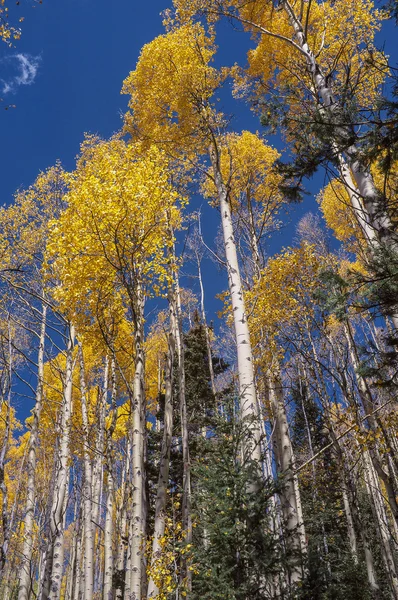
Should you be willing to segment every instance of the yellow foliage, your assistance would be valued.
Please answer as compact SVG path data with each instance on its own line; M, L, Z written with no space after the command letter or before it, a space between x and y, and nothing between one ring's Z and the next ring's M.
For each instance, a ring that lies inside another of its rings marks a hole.
M131 112L126 115L125 128L133 137L148 142L162 144L167 151L173 152L176 148L188 152L191 158L207 149L209 134L207 123L209 119L216 125L221 116L215 114L211 104L211 97L223 78L215 68L210 66L216 50L213 38L206 35L202 25L189 22L181 27L157 38L143 47L136 68L124 81L122 93L130 95L129 106Z
M57 164L39 175L34 183L28 189L19 191L15 195L14 203L0 209L0 252L3 268L16 269L26 272L34 262L41 259L45 247L49 221L57 216L61 208L63 196L66 190L66 175L58 162Z
M6 4L6 0L0 0L0 39L12 48L13 44L12 41L20 39L21 35L21 29L10 24L10 20L9 9ZM19 17L19 22L23 21L23 17Z
M385 14L374 9L374 2L370 0L331 0L323 2L311 2L307 31L308 44L317 59L318 64L325 74L333 73L335 93L343 92L347 79L347 69L349 69L351 85L359 105L367 105L373 101L388 71L385 58L382 53L372 49L374 62L367 60L369 49L363 50L366 46L372 45L376 31L380 28L380 23ZM258 29L248 27L258 39L257 47L248 53L249 63L248 75L267 83L274 78L278 90L289 92L289 100L292 111L302 110L302 97L298 102L291 90L299 87L306 95L313 87L305 56L289 42L269 35L262 35ZM252 1L242 5L241 16L277 35L296 41L293 27L285 10L275 11L271 2ZM299 9L298 3L293 3L295 10ZM260 83L258 93L262 93Z
M151 562L152 548L152 539L147 539L146 551L148 559L147 575L148 579L153 578L155 584L158 588L158 593L154 598L157 600L167 600L177 587L179 578L177 569L178 559L180 555L188 555L188 560L191 551L192 545L188 544L184 546L185 533L180 522L174 523L172 518L166 516L165 523L165 533L159 541L161 550L155 560ZM195 566L188 567L193 570ZM175 509L178 506L174 505ZM185 595L183 590L182 595Z
M65 199L68 205L61 218L51 223L46 257L48 270L58 281L54 295L63 311L76 325L80 331L84 331L97 321L110 338L116 338L119 328L126 326L125 316L132 307L134 292L139 284L144 294L160 294L168 278L165 250L174 241L166 235L168 221L176 229L180 224L180 214L177 205L178 194L171 184L167 160L163 153L154 147L144 155L140 151L140 147L133 144L128 145L117 136L106 142L94 137L88 137L82 147L76 170L69 178L69 191Z
M262 206L261 220L270 225L276 211L280 206L283 200L278 188L282 178L273 168L275 162L280 156L277 150L268 145L258 134L254 134L248 131L243 131L240 135L230 134L224 137L221 150L220 164L223 180L229 183L230 196L232 209L237 209L240 202L256 202ZM216 197L217 192L212 180L206 179L203 185L204 194L208 197Z
M336 238L341 241L345 242L349 250L356 251L364 244L364 238L353 208L345 185L340 180L332 180L323 190L319 196L319 200L321 207L327 226L332 229Z
M318 198L327 226L332 229L336 238L345 243L347 249L359 254L366 245L365 239L345 186L341 181L334 179L323 189ZM373 165L371 169L372 175L376 186L382 194L386 194L387 203L391 208L391 213L394 219L395 212L394 207L396 199L396 191L398 184L398 179L396 167L392 169L390 178L386 181L385 176L377 165Z
M304 318L310 318L314 308L311 295L319 283L317 274L324 264L312 245L304 244L298 248L287 250L269 260L266 267L262 272L261 277L254 285L251 291L247 293L249 324L253 340L254 351L257 362L270 364L275 353L280 351L275 340L280 327L300 322Z

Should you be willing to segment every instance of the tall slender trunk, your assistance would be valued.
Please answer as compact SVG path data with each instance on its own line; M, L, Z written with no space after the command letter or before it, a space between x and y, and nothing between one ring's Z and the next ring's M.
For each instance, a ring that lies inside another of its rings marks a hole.
M204 288L202 276L201 265L200 261L198 259L197 263L199 284L200 286L200 296L201 316L204 328L209 369L212 392L215 399L216 398L216 394L215 377L213 363L211 344L209 329L207 324L205 307L204 294Z
M166 509L168 482L169 478L170 452L171 447L173 424L173 377L174 357L176 348L175 335L177 325L176 320L176 306L174 290L169 291L169 322L168 349L165 374L165 399L163 436L160 459L159 470L155 508L155 517L151 559L151 577L149 582L147 595L148 599L157 597L159 593L159 588L154 577L154 573L158 566L162 551L161 541L165 533L166 519Z
M283 476L281 496L281 507L287 534L286 542L290 553L289 562L289 572L291 584L295 584L302 580L304 573L303 561L307 552L307 547L300 492L298 482L297 475L294 475L295 461L289 430L280 377L279 373L274 370L269 377L269 394L275 422L274 445L279 474Z
M79 341L78 347L80 374L80 386L83 432L83 445L84 443L83 457L84 473L83 494L84 536L84 600L91 600L93 593L94 571L94 535L92 519L93 515L92 498L92 469L90 453L90 426L88 417L87 396L87 392L85 380L85 372L83 350L82 345Z
M143 530L143 503L144 447L144 426L142 415L145 403L144 392L144 361L143 338L143 321L144 299L142 291L139 287L137 291L137 298L135 332L135 369L133 387L133 395L131 399L132 429L132 505L129 529L129 554L128 561L129 567L126 571L126 578L125 595L128 600L141 600L142 571L144 547Z
M350 322L346 319L344 326L347 342L352 363L354 368L356 380L358 385L359 393L365 412L370 415L368 419L369 424L372 430L376 433L379 429L383 432L382 428L378 428L378 420L376 416L372 415L374 408L374 404L372 394L366 378L360 374L360 362ZM388 497L388 500L394 522L394 527L397 528L398 524L398 506L396 498L396 492L394 489L394 482L390 475L388 464L385 459L381 457L377 447L370 449L370 453L375 469L385 485Z
M212 355L211 342L207 322L205 306L205 295L202 274L202 265L201 267L202 258L197 248L195 248L194 251L197 264L198 276L200 291L200 302L201 316L205 331L205 335L209 367L211 386L214 398L216 398L216 393L215 378ZM198 230L200 239L202 239L201 224L201 217L199 212L198 219Z
M385 567L389 580L391 593L394 600L398 600L398 576L397 567L391 545L391 535L384 504L382 492L380 488L380 483L374 468L370 454L368 450L363 450L363 460L364 476L366 485L370 499L377 526L377 530L381 541L381 551Z
M106 355L103 377L103 388L98 390L97 425L97 436L95 446L94 464L92 471L92 518L94 525L94 531L98 529L101 516L101 490L103 482L103 461L104 453L105 431L105 421L106 405L108 388L109 366L109 359Z
M361 538L365 556L365 561L369 585L373 593L378 593L379 588L377 581L373 557L369 542L369 535L360 513L352 480L350 471L347 467L347 459L334 431L334 426L333 422L330 418L330 411L323 401L324 414L327 419L329 432L331 436L341 466L342 488L347 490L349 494L348 498L351 506L355 524ZM311 368L314 374L314 379L318 393L319 398L328 398L328 391L319 368L319 359L313 339L309 330L309 336L313 360L311 364ZM347 404L352 404L348 397L344 382L339 384ZM349 528L350 515L346 512L347 526ZM356 542L354 548L355 553ZM351 546L352 551L354 546Z
M126 559L128 551L128 530L127 532L129 498L131 494L131 483L130 479L131 471L131 450L130 437L127 435L126 452L126 459L123 466L121 492L121 505L118 512L119 516L119 540L117 548L116 564L117 582L115 588L115 600L123 600L126 568Z
M67 495L68 477L68 464L70 453L69 442L70 438L72 399L73 352L75 335L73 325L69 323L67 335L66 364L63 386L63 395L59 433L59 446L56 461L56 468L52 504L50 514L50 535L45 560L45 572L43 584L39 596L40 600L58 600L61 589L61 585L63 566L61 562L61 548L63 544L64 524L64 502Z
M176 307L177 315L175 333L175 337L178 361L178 387L181 429L183 468L183 482L182 515L183 526L185 533L185 540L188 545L192 540L192 512L191 467L189 441L188 420L186 397L185 368L185 353L183 337L181 299L178 272L175 272L175 287ZM184 565L183 569L186 580L186 586L189 593L192 587L192 573L187 566L187 560L184 560Z
M44 352L46 328L46 323L47 305L43 303L42 312L42 318L39 341L38 358L38 369L35 406L32 412L33 418L28 445L27 468L28 479L24 521L25 525L24 530L24 540L21 561L21 568L19 585L18 600L28 600L32 584L32 577L31 564L33 549L33 534L34 512L36 493L36 453L38 441L38 433L40 417L42 405L44 377Z
M113 594L113 567L114 563L113 556L113 518L114 496L113 459L113 442L112 438L116 427L117 412L116 399L116 373L115 358L112 356L111 367L111 379L112 383L111 402L111 424L107 431L106 448L106 462L105 464L107 476L107 490L106 511L104 533L104 571L103 594L103 600L112 600Z
M231 213L231 208L228 196L228 189L222 178L219 151L215 142L209 151L221 214L230 295L233 313L235 336L237 347L237 358L241 417L249 421L248 427L251 439L247 440L245 450L246 455L260 464L261 458L259 415L258 404L255 387L253 357L242 283L240 273Z
M2 496L1 519L3 539L0 548L0 578L2 577L8 556L8 549L11 531L8 515L8 490L5 477L5 464L10 443L11 429L11 405L12 383L13 362L12 358L13 354L12 349L12 337L10 320L10 316L8 319L8 364L7 399L2 399L6 408L5 415L4 437L2 447L0 451L0 489Z

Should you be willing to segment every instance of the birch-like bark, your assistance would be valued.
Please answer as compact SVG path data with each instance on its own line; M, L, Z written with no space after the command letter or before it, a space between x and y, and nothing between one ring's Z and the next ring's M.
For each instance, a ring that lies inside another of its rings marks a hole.
M117 412L116 399L116 371L115 360L113 356L111 363L111 415L112 417L110 426L107 432L106 447L106 464L105 464L107 476L107 492L106 511L104 533L104 571L103 594L103 600L112 600L113 596L113 586L112 582L113 574L113 518L114 496L113 459L113 442L112 438L116 427Z
M185 369L185 353L183 339L182 319L181 298L178 274L176 271L175 276L175 290L177 317L176 322L175 337L178 361L178 386L181 430L183 467L183 482L182 515L183 526L185 533L185 540L188 545L192 542L192 511L191 468L189 442L188 420L186 400ZM190 592L192 587L192 572L187 567L185 560L184 564L187 591Z
M11 402L12 380L13 365L12 338L10 318L8 320L8 380L7 384L8 388L6 401L4 398L6 409L4 431L4 437L2 447L0 451L0 490L2 495L1 518L3 540L0 547L0 578L2 577L8 556L8 549L11 531L8 515L8 490L5 477L5 463L10 443L11 429Z
M389 525L384 505L382 492L380 487L380 483L374 468L370 454L368 450L363 450L363 457L364 476L366 485L371 502L374 515L377 526L377 530L381 541L381 550L385 568L389 578L390 588L391 593L394 600L398 600L398 578L397 567L391 545L391 537Z
M173 424L173 377L174 357L176 348L175 337L175 332L177 327L176 318L176 306L174 290L169 291L169 321L168 350L166 362L165 379L165 396L164 419L163 437L161 450L155 509L155 517L151 559L151 576L148 587L147 598L158 598L159 590L154 578L154 572L162 552L161 541L165 533L167 493L169 476L170 454Z
M200 289L200 298L201 316L205 331L205 335L209 367L211 386L214 398L217 398L216 393L215 378L212 355L211 342L207 323L205 307L205 295L202 275L201 258L202 258L197 247L193 249L197 263L198 277ZM198 219L199 238L202 239L201 228L201 218L199 212Z
M50 534L47 552L46 552L44 581L39 596L40 600L59 600L61 585L63 565L60 560L61 556L60 548L63 544L64 522L64 502L67 495L68 477L68 464L70 453L69 443L70 439L72 399L73 352L75 335L73 325L69 323L66 356L66 365L63 386L63 395L59 433L59 444L52 502L50 514Z
M330 420L330 413L327 407L323 401L324 413L328 420L328 427L342 470L342 488L348 490L350 503L355 519L355 523L359 532L364 550L368 580L371 590L376 594L379 589L377 582L376 574L373 557L368 540L368 534L360 514L359 508L355 499L355 493L349 470L345 468L347 461L340 444L334 431L333 421ZM310 367L314 374L314 378L319 397L324 398L328 398L328 391L325 384L319 369L319 360L314 342L310 331L308 331L313 359ZM347 391L342 382L340 386L347 404L351 404L347 394ZM351 518L346 515L347 521Z
M79 529L76 545L75 573L75 578L73 590L73 600L81 600L82 593L84 588L82 590L82 582L84 582L84 577L82 572L83 558L83 545L82 538L84 534L82 526Z
M123 600L124 591L123 586L123 581L125 581L126 561L128 550L128 533L127 528L128 518L128 509L131 487L130 474L131 476L131 450L130 437L127 435L126 452L126 459L124 462L122 477L121 496L121 506L118 512L120 516L119 528L119 538L116 561L116 568L118 577L117 581L118 581L115 591L115 596L116 600Z
M365 378L360 373L360 362L351 326L347 318L344 324L344 328L352 364L354 368L356 380L358 385L359 393L364 409L367 414L371 414L374 409L374 404L370 388ZM385 461L381 458L377 448L370 450L371 459L377 472L383 482L387 492L389 504L394 522L394 528L396 529L398 525L398 507L396 499L396 493L388 467L388 462L385 466ZM374 432L377 432L378 428L377 418L373 415L368 418L369 425Z
M291 553L289 568L290 583L295 584L302 580L304 573L303 560L307 552L307 547L300 493L297 476L293 474L295 466L294 455L289 430L280 377L279 373L272 372L269 377L269 394L275 422L274 433L274 447L279 472L283 477L281 497L281 507L287 533L287 538L286 542Z
M100 519L100 502L102 482L103 472L104 443L105 441L105 416L108 386L109 368L109 359L106 355L103 379L103 387L99 394L97 436L95 448L95 458L92 473L92 521L93 519L95 529L98 527Z
M246 455L260 464L261 456L259 418L259 412L255 386L254 375L253 357L244 297L244 292L241 279L231 213L231 208L228 196L228 189L221 175L219 151L215 143L209 150L215 184L217 192L221 215L229 288L233 313L235 337L237 348L237 356L240 404L241 418L249 420L249 428L251 439L247 441L245 449Z
M358 149L353 143L348 149L342 146L348 138L352 136L353 128L349 125L338 127L338 134L333 141L338 151L338 159L342 168L345 161L343 155L345 151L348 166L354 178L356 187L361 197L367 224L375 231L378 243L389 243L390 247L397 248L397 240L393 225L383 201L376 187L372 176L368 168L360 161ZM315 89L324 109L332 116L339 112L340 107L334 96L328 81L307 41L302 23L288 0L281 0L281 5L284 9L294 30L297 42L306 57L308 67Z
M38 369L35 405L32 415L33 417L28 445L27 468L27 490L24 521L25 525L24 530L24 540L22 552L20 578L19 585L18 600L29 600L32 583L32 575L31 564L33 549L33 534L34 512L36 493L36 455L38 440L38 433L40 417L42 405L44 376L44 352L46 328L46 323L47 305L43 303L42 312L42 318L39 341L38 358Z
M93 515L92 498L92 469L90 453L90 440L89 436L90 430L88 415L87 398L87 392L85 380L85 372L83 350L82 345L79 341L78 347L80 374L80 386L83 432L83 442L84 446L83 455L84 474L83 493L84 534L84 596L83 600L92 600L94 576L94 535L92 519Z
M125 595L128 600L141 600L142 567L143 545L143 496L144 448L144 426L142 415L145 401L144 394L144 361L143 338L143 318L144 300L141 288L137 292L135 343L135 369L133 387L133 396L131 400L132 428L132 500L131 517L129 527L129 544L128 569L126 569L126 578Z

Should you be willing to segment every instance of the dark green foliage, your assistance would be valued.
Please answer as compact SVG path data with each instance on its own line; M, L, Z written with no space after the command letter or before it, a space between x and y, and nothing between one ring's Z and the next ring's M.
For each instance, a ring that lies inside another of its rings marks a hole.
M248 441L249 430L247 422L237 424L233 416L234 411L233 400L229 399L224 404L223 415L214 416L211 432L207 439L202 439L202 451L194 463L194 473L197 484L194 496L194 507L196 523L193 560L197 573L194 579L194 587L191 598L196 600L257 600L269 598L270 575L280 573L280 563L274 537L270 531L268 504L274 490L270 482L264 482L256 464L250 461L242 462L241 451L243 443Z
M319 275L321 285L315 292L314 297L322 309L326 313L331 313L335 315L337 319L342 320L346 317L347 306L350 299L350 294L348 282L343 279L338 273L329 269L324 269Z
M191 430L198 430L203 424L203 419L214 411L215 405L215 399L211 388L208 355L206 342L205 325L200 321L197 312L194 317L194 325L184 337L185 351L186 393L186 398ZM213 368L215 375L222 373L229 367L222 358L217 357L213 357Z
M324 453L300 475L299 480L304 513L304 519L308 541L307 574L297 597L303 600L366 600L370 598L364 565L355 563L349 550L346 525L344 518L341 488L341 468L332 448ZM299 462L304 462L330 442L321 408L312 398L303 382L298 381L292 388L291 397L295 406L295 411L292 426L292 438Z
M363 303L365 308L372 310L378 314L388 315L392 315L398 312L398 254L396 249L383 245L374 249L369 257L367 266L369 271L369 275L357 277L357 282L366 286L366 298Z

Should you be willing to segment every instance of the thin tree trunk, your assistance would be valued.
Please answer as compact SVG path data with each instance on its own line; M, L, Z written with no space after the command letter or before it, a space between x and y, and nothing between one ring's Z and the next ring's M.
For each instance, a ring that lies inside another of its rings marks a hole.
M91 600L93 593L94 571L94 535L92 519L93 515L92 498L92 469L90 453L90 440L89 436L90 430L90 426L88 417L87 396L87 392L85 380L85 375L84 360L82 344L79 342L78 350L79 354L80 378L81 408L82 412L83 434L83 442L84 446L83 455L84 474L83 493L84 534L84 600Z
M133 396L131 400L131 410L133 422L132 441L132 506L129 530L129 567L126 571L126 582L125 595L127 600L141 600L142 568L142 558L144 550L143 527L143 485L144 463L144 435L142 414L144 405L144 361L143 338L143 316L144 300L141 289L137 289L137 301L135 339L135 368L133 388Z
M165 534L167 493L169 476L170 454L173 425L173 376L174 358L176 346L175 339L175 332L177 327L176 318L176 310L175 295L173 289L169 293L169 322L168 349L165 376L165 397L164 420L163 436L160 459L159 470L155 508L155 517L151 561L151 576L149 581L147 598L156 598L159 593L159 588L154 577L155 571L161 557L162 549L161 541Z
M175 333L175 337L178 361L178 385L182 446L183 468L183 483L182 516L183 526L185 533L185 540L188 545L192 542L192 512L191 507L192 501L191 478L191 468L189 442L188 420L186 400L185 369L185 352L183 338L181 300L178 274L176 271L175 276L175 291L177 315ZM186 559L184 565L183 569L186 580L186 586L189 593L192 588L192 573L188 568Z
M46 323L47 305L43 303L42 312L42 318L39 341L38 358L38 375L34 410L32 412L33 419L31 429L28 445L27 470L28 476L24 523L24 540L22 552L18 600L28 600L32 584L32 575L31 564L33 549L33 535L34 513L36 494L36 453L38 441L38 433L40 417L42 405L44 376L44 352L46 328Z
M294 585L301 581L304 575L303 561L307 552L307 548L300 493L298 484L297 475L293 475L295 465L293 449L291 442L282 388L279 374L270 373L269 382L269 394L275 422L274 439L274 446L279 472L282 477L281 507L287 533L287 544L290 553L289 564L290 583Z
M74 328L71 323L68 328L68 334L66 356L66 366L63 387L63 398L61 411L59 448L56 463L55 479L50 517L50 536L45 561L45 572L43 584L40 593L40 600L58 600L60 592L63 566L60 560L60 550L63 543L64 501L67 494L68 476L68 464L70 453L69 445L71 424L73 359L74 337L75 337Z
M113 566L114 562L113 557L113 518L114 496L113 459L113 442L112 437L116 427L117 412L116 399L116 373L115 358L113 357L111 363L111 379L112 383L111 402L111 414L112 418L110 426L107 432L106 449L106 464L105 464L107 476L107 492L106 511L104 533L104 572L103 595L103 600L112 600L113 594Z
M398 574L391 546L391 536L379 481L376 473L368 450L363 450L363 456L364 476L366 485L370 498L377 526L377 530L380 537L381 545L381 550L385 568L389 578L391 594L394 600L398 600Z
M237 346L237 356L240 404L241 415L243 419L248 419L251 438L246 441L245 453L260 465L261 457L259 417L259 412L255 388L253 358L250 336L244 298L232 221L231 210L227 187L222 178L220 167L218 149L215 142L209 151L221 214L229 286L234 322L235 338Z
M8 515L8 490L5 477L5 464L10 443L11 429L11 404L13 360L12 359L12 341L10 319L8 317L8 389L7 398L4 402L6 408L4 432L4 437L2 447L0 451L0 490L2 495L1 519L3 539L0 548L0 579L2 578L8 556L8 549L11 531Z

